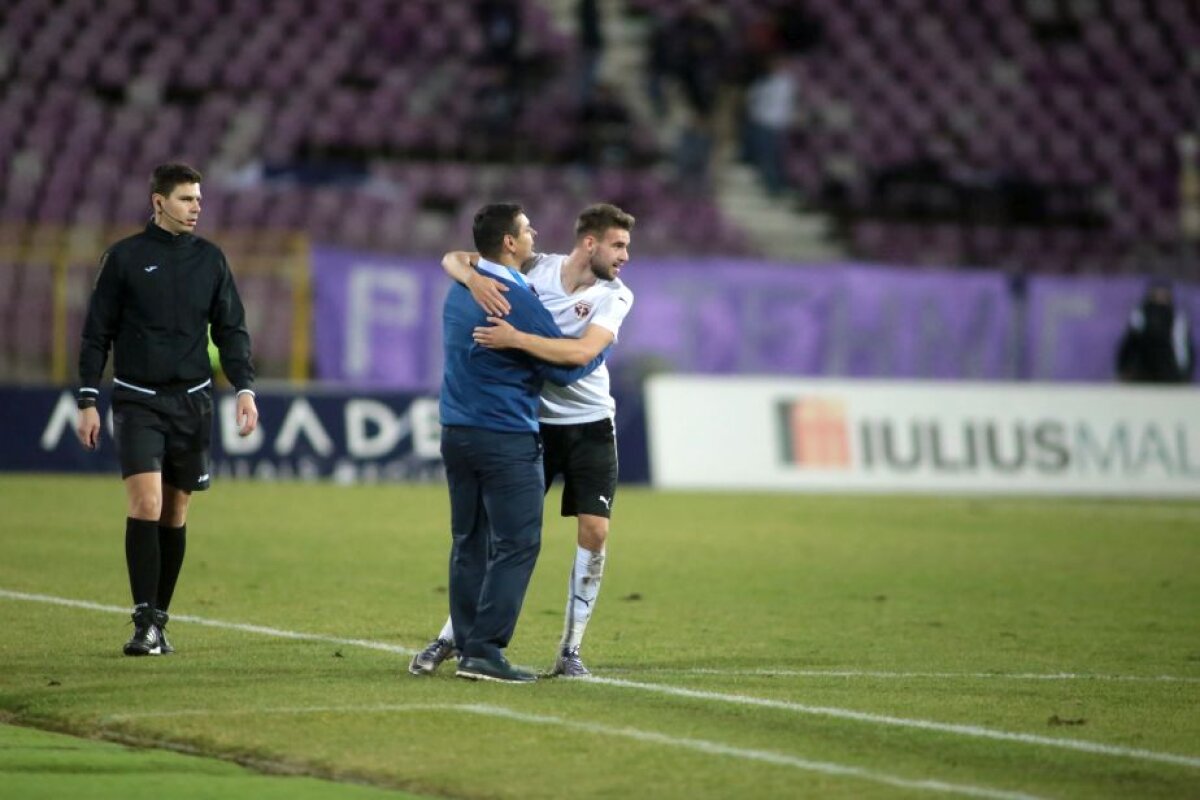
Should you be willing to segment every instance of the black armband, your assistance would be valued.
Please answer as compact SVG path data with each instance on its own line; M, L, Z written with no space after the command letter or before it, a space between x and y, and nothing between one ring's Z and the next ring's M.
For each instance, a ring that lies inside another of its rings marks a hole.
M89 408L95 408L97 405L97 398L94 396L86 394L77 396L77 408L81 410Z

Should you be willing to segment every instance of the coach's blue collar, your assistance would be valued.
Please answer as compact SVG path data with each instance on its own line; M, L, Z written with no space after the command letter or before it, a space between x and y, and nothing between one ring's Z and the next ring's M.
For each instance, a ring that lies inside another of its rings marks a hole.
M523 287L529 286L519 271L490 261L481 257L478 261L477 267L482 271L508 281L514 282Z

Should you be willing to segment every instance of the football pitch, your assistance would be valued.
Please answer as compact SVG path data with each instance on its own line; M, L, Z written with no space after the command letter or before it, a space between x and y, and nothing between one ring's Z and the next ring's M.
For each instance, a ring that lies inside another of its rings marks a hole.
M355 486L221 482L192 503L186 561L169 627L176 655L135 659L120 655L130 631L123 547L124 497L117 477L0 476L0 710L0 797L561 798L1200 797L1200 503L973 498L664 493L624 486L617 495L605 581L583 650L592 680L547 679L522 687L455 680L450 663L428 679L407 675L407 659L437 631L446 614L447 502L443 486ZM550 495L542 553L509 656L517 664L548 669L558 640L574 541L573 522L557 517L557 488Z

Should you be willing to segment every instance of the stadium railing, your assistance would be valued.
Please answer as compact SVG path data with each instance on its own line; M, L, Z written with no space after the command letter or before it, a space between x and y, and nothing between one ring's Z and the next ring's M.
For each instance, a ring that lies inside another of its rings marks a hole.
M0 224L0 382L69 384L75 380L74 361L91 290L102 253L111 244L137 230L127 226L67 226L40 224ZM230 260L246 310L260 378L303 383L310 377L311 330L310 241L303 232L285 230L206 230L205 237L219 244Z

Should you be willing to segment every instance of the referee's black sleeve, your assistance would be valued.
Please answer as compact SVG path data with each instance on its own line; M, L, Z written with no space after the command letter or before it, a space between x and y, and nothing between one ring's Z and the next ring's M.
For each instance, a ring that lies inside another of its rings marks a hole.
M251 358L251 343L245 320L245 312L227 261L222 254L219 278L210 313L211 336L219 352L222 369L236 390L253 389L255 372Z
M98 388L106 363L109 349L119 325L121 316L120 299L120 264L110 248L101 258L98 273L90 299L82 334L79 363L80 388Z

